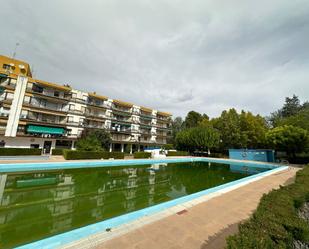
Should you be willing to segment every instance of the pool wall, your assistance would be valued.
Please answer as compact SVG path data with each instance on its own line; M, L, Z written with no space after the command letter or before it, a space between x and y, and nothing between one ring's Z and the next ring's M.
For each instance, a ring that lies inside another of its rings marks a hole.
M167 163L190 162L209 162L218 163L239 165L248 166L257 166L261 168L273 169L271 168L282 166L282 165L271 164L267 164L259 162L224 159L212 158L205 158L195 157L193 158L189 157L184 158L158 159L145 159L123 160L104 160L82 161L57 162L51 163L46 163L42 162L36 163L16 163L0 164L0 173L4 172L7 173L16 172L39 171L57 170L64 169L73 169L91 167L89 168L105 167L137 165L153 164L160 163Z
M156 215L165 211L170 210L180 205L184 208L201 202L196 201L199 199L205 202L205 198L211 194L222 194L238 187L244 185L268 175L287 169L288 167L284 166L254 162L226 160L227 159L198 158L177 158L172 159L164 159L157 160L153 159L141 160L117 160L99 161L77 162L49 163L44 163L8 164L0 164L0 172L14 172L37 171L47 170L66 169L92 167L102 167L140 165L160 163L193 162L210 162L236 165L251 166L270 169L270 170L243 178L238 180L221 185L162 203L139 210L89 225L41 240L18 247L23 249L30 248L42 248L46 249L53 248L57 248L72 244L77 241L84 240L89 244L90 242L87 238L103 232L108 228L112 228L113 229L138 220L142 220L144 217Z

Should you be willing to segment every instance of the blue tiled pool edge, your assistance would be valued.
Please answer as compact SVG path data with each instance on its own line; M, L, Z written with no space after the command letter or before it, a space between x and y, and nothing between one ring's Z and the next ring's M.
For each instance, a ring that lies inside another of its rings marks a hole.
M282 165L269 164L265 164L258 162L250 161L241 161L225 159L213 158L187 157L185 158L180 158L158 159L142 159L120 160L104 160L82 161L56 162L48 163L43 162L33 163L15 163L0 164L0 173L22 172L31 171L59 170L60 169L74 169L90 167L92 168L101 167L126 166L127 165L140 165L162 163L167 163L188 162L201 161L218 163L243 165L247 166L253 165L257 165L263 168L271 168Z
M76 229L37 241L18 247L20 249L41 248L48 249L63 246L67 244L87 237L110 228L116 227L143 217L147 215L154 214L167 209L187 202L208 194L217 192L226 188L228 188L238 184L248 182L253 179L284 170L288 168L287 166L265 164L254 162L247 162L232 161L224 159L196 158L177 158L173 159L131 160L119 160L80 162L48 163L18 164L14 164L13 168L11 164L0 164L0 172L14 172L42 170L49 170L69 168L85 168L85 166L94 167L105 167L125 165L136 165L160 163L189 162L198 161L215 162L219 163L257 166L263 168L268 168L271 170L253 175L231 182L185 196L136 211L99 222ZM42 164L44 165L42 169Z

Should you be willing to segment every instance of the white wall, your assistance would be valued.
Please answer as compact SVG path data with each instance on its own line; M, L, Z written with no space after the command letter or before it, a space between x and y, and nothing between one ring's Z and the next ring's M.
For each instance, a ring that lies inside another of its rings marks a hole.
M39 144L41 149L42 148L43 148L44 141L52 141L52 148L55 148L55 145L56 139L41 138L33 137L18 137L12 138L14 137L8 137L0 136L0 140L2 141L3 139L5 142L5 147L12 148L30 148L30 144Z

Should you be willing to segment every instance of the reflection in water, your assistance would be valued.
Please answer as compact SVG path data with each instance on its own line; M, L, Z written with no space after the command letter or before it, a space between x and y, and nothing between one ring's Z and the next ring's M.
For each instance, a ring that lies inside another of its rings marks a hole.
M230 170L230 165L196 162L194 163L159 164L119 167L107 167L103 168L62 170L42 173L4 174L0 175L0 248L8 248L47 237L123 214L193 193L247 176L239 168Z

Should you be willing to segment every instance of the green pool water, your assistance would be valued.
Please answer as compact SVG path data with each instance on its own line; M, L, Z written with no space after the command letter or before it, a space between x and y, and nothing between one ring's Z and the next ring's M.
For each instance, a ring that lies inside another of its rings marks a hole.
M167 201L226 183L242 178L250 174L259 172L264 170L245 167L237 167L223 164L200 162L192 163L179 163L144 165L94 168L61 170L57 170L49 172L35 172L0 174L0 248L9 248L21 245L90 224Z

